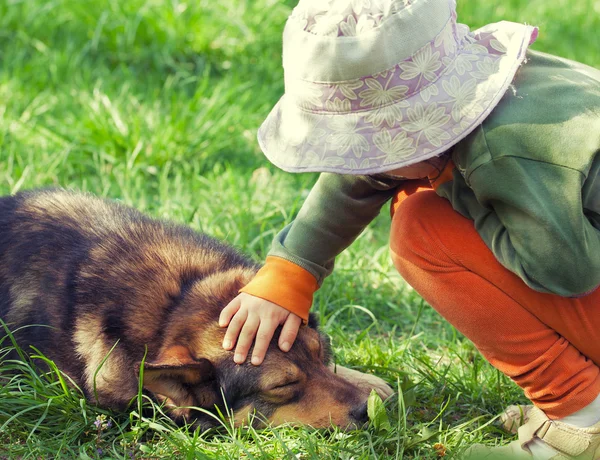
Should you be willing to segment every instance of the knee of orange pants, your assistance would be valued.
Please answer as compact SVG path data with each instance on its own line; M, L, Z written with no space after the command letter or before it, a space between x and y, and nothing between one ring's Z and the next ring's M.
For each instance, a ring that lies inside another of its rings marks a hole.
M453 232L452 219L466 219L453 210L449 202L445 199L440 197L431 189L427 190L419 188L409 195L403 194L401 199L395 201L396 205L392 213L392 222L390 234L390 247L394 264L402 276L407 277L405 260L417 253L425 259L433 263L448 264L434 256L443 252L445 259L450 252L446 247L444 251L437 251L435 246L444 238L436 238L436 233L443 232L445 237Z

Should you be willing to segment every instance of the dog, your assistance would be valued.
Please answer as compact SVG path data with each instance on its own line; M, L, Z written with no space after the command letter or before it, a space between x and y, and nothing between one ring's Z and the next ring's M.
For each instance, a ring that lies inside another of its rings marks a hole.
M0 316L24 351L33 346L51 360L76 383L91 403L116 410L125 410L138 393L140 381L144 392L163 405L176 422L194 423L207 430L217 422L206 412L233 411L235 425L291 424L354 429L367 423L367 398L372 387L385 397L392 391L382 379L338 366L337 374L330 364L331 350L324 335L318 331L314 317L300 330L294 346L287 354L278 349L276 334L263 365L234 364L232 352L221 348L225 330L217 325L220 311L254 275L260 266L224 243L180 225L152 219L128 206L80 193L56 189L22 192L14 196L0 198Z

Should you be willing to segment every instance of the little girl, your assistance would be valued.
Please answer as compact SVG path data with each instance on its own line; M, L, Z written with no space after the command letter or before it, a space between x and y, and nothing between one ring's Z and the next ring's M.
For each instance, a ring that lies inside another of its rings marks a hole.
M307 319L314 292L333 268L334 260L379 213L386 201L393 200L390 245L393 262L404 279L433 307L476 345L489 362L516 382L535 406L519 432L519 440L499 449L478 448L476 457L600 459L600 270L600 155L600 70L527 49L537 36L537 28L506 22L488 25L474 32L457 22L453 0L301 0L285 26L283 57L286 92L258 132L261 149L274 164L289 172L323 172L295 220L278 234L262 270L222 312L220 326L228 326L223 346L235 350L235 362L243 363L255 338L251 363L261 364L275 329L283 324L278 346L286 352L292 346L301 323Z

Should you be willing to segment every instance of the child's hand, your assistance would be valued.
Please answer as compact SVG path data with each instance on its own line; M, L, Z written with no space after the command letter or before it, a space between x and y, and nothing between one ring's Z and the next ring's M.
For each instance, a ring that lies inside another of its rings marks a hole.
M261 364L264 358L271 340L277 327L284 324L279 339L279 348L285 352L289 351L297 336L298 330L302 322L300 317L269 301L242 292L226 306L220 314L219 324L222 328L228 326L223 343L223 348L231 350L237 342L234 358L235 363L241 364L245 361L249 350L256 335L251 362L255 365Z

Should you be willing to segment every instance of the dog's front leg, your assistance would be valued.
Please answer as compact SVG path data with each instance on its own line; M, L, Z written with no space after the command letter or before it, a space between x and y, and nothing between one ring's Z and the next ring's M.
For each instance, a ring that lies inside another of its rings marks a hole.
M381 398L385 399L392 395L394 391L383 379L374 375L361 372L356 370L333 364L330 364L329 368L336 374L361 388L367 389L369 391L374 388Z

